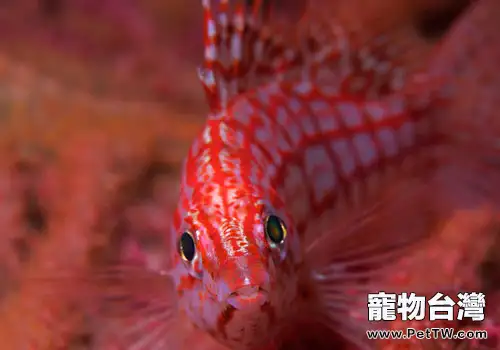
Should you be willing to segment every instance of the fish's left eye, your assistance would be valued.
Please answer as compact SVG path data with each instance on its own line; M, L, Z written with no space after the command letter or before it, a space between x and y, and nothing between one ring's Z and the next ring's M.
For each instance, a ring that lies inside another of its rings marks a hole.
M283 243L287 235L287 230L285 226L283 221L278 217L274 215L269 215L265 221L264 227L266 235L271 244L279 245Z

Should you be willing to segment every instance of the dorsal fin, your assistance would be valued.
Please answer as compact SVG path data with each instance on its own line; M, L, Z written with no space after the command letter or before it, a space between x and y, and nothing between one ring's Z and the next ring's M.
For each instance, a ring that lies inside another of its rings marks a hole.
M231 97L243 92L255 84L257 80L263 82L267 79L276 80L289 64L294 60L296 53L283 45L279 36L274 36L268 25L270 7L264 4L264 0L255 0L252 5L246 5L244 1L237 0L231 6L228 0L220 0L218 6L214 6L211 0L202 0L204 11L204 64L199 71L199 76L205 90L210 107L212 111L224 109Z
M375 97L402 88L404 79L404 70L396 59L399 53L391 38L386 35L372 35L371 39L366 41L357 40L357 32L346 28L333 18L318 16L318 11L307 7L300 22L293 26L294 42L286 40L271 22L270 8L265 0L254 0L250 6L244 0L202 0L204 11L204 64L199 70L199 76L206 93L211 112L216 113L224 110L231 99L235 96L261 84L288 79L297 79L324 82L334 86L337 92L366 97Z

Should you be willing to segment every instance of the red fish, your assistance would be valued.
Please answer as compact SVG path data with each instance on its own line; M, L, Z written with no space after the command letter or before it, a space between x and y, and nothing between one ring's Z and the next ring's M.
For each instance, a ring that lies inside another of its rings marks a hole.
M116 318L116 338L125 349L171 349L195 347L196 338L186 344L187 335L174 326L183 317L229 349L274 349L297 333L308 331L303 325L319 324L332 333L325 336L332 348L335 332L359 348L372 348L363 331L374 326L365 321L366 293L376 291L377 276L412 247L425 240L433 229L456 209L487 206L497 210L500 198L500 122L495 114L500 88L500 76L493 63L500 57L498 24L500 2L493 0L480 0L455 26L437 48L424 73L412 75L404 80L390 53L391 44L375 38L361 46L355 36L334 24L326 27L311 23L299 46L280 43L278 35L263 24L261 1L255 1L253 7L221 1L217 11L205 0L205 65L199 72L211 109L206 125L190 149L184 168L179 201L169 238L174 249L167 253L162 275L153 273L152 281L165 280L165 289L140 279L145 273L127 276L120 292L127 296L131 314Z

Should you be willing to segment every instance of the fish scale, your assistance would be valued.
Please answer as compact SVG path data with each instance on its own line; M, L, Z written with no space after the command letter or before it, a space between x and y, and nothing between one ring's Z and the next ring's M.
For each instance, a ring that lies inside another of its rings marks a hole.
M275 84L261 88L258 94L249 93L229 106L227 117L219 119L218 127L211 124L210 128L218 128L221 140L228 140L233 135L244 142L221 144L222 150L235 159L245 159L247 151L254 149L250 166L258 169L262 177L254 179L253 185L261 187L261 191L266 192L277 189L284 198L285 208L296 221L301 233L307 232L307 222L314 222L311 218L320 217L323 211L333 208L340 195L344 201L354 205L381 187L380 181L391 182L390 176L383 176L385 168L398 163L413 153L417 153L415 120L405 113L403 101L396 103L392 101L385 106L363 106L356 100L323 94L319 87L313 92L305 92L300 88L304 83L289 84L283 83L279 87ZM314 107L321 103L325 106L322 110ZM210 142L204 147L214 147ZM361 187L359 194L355 187ZM296 103L293 108L292 98ZM299 126L308 124L306 128ZM373 175L378 172L381 176Z

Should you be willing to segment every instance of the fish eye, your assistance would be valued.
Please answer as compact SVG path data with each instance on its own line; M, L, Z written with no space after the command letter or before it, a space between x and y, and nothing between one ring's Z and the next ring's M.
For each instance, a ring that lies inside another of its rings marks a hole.
M270 215L266 218L264 227L266 235L269 241L273 244L277 245L282 244L285 239L287 234L287 230L285 226L283 221L278 217L274 215Z
M195 245L195 241L193 236L190 232L186 231L184 232L183 232L179 240L179 253L182 259L187 262L191 262L194 259L196 251Z

